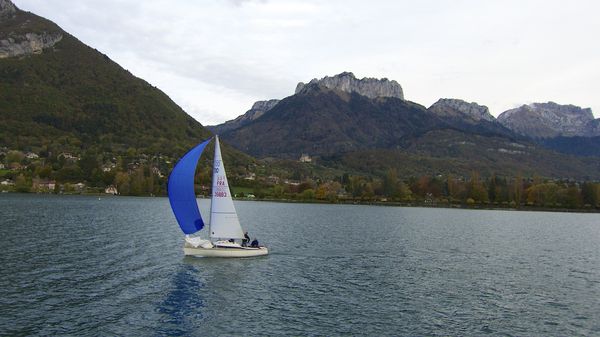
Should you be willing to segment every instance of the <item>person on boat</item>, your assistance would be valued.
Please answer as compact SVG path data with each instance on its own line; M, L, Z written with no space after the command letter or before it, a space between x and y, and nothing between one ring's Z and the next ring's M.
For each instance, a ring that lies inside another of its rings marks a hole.
M235 243L235 241L232 237L232 239L227 240L231 243Z
M252 241L251 246L251 247L256 248L260 247L259 246L259 243L257 239L256 238Z
M242 239L242 246L245 247L246 247L249 242L250 242L250 238L248 233L247 230L244 234L244 239Z

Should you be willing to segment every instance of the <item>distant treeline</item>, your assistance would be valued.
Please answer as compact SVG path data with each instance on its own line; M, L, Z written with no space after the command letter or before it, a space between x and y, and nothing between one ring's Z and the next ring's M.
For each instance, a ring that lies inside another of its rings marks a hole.
M533 177L492 175L484 178L474 171L467 177L448 175L425 175L418 177L400 177L395 169L389 169L383 174L370 176L345 173L335 176L329 171L320 171L318 167L289 163L285 164L250 166L244 163L231 164L228 168L230 183L238 197L247 197L309 201L338 202L388 202L447 205L516 207L529 206L564 209L600 209L600 183L545 179L538 176ZM168 175L176 159L160 155L146 155L132 148L116 155L93 148L78 154L46 148L35 153L9 150L0 152L0 189L9 191L63 193L111 193L123 195L165 195ZM200 162L197 172L196 193L200 195L210 195L211 175L210 161L206 159ZM298 168L305 169L301 173Z
M371 177L346 174L332 181L321 182L310 180L295 185L285 184L278 184L268 189L255 189L256 197L282 199L315 200L334 202L354 201L359 202L391 202L448 205L458 204L468 206L510 207L515 208L530 206L563 209L600 209L600 183L590 182L563 181L544 179L538 176L527 178L520 176L514 177L490 176L482 179L478 172L473 172L470 177L442 176L432 176L426 175L401 179L394 169L390 169L381 177Z

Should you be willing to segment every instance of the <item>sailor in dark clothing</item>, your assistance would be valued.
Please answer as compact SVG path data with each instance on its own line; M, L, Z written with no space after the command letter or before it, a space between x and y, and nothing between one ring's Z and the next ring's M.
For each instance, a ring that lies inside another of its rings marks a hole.
M250 238L247 231L246 231L244 235L244 239L242 239L242 246L245 247L246 247L249 242L250 242Z
M259 243L257 239L256 238L252 241L251 246L251 247L256 248L260 247L259 246Z

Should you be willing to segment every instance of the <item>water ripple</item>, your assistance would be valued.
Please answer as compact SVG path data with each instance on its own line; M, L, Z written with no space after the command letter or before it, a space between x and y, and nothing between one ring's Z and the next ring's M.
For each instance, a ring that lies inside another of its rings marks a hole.
M309 335L446 336L600 335L600 253L596 246L600 235L600 220L597 214L565 214L534 212L503 212L381 207L283 204L246 202L236 203L242 221L251 234L270 246L271 255L254 259L211 259L183 258L181 250L182 239L165 198L105 198L21 195L1 195L0 200L0 235L3 252L0 256L0 335L140 335L179 336ZM209 203L202 199L199 206L206 212Z

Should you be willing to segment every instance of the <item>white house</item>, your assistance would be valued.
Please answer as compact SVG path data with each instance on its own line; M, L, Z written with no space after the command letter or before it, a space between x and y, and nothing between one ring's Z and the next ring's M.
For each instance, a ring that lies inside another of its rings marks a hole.
M112 163L107 163L102 166L103 173L104 172L109 172L116 168L116 164Z
M56 182L53 180L42 180L38 182L37 183L38 190L48 190L52 191L54 190L56 186Z
M303 163L308 163L312 162L312 158L307 154L305 154L303 153L300 158L299 161Z
M1 182L0 181L0 185L6 186L10 186L14 185L14 182L13 181L9 179L6 179Z
M80 159L78 156L74 156L73 154L66 152L62 152L64 153L60 153L57 157L58 158L62 157L67 160L72 161L76 161Z
M109 186L105 188L105 193L108 194L117 195L118 193L118 191L116 187L112 185L109 185Z
M156 167L152 167L151 170L153 174L155 174L161 178L164 177L164 176L160 170L160 169Z

